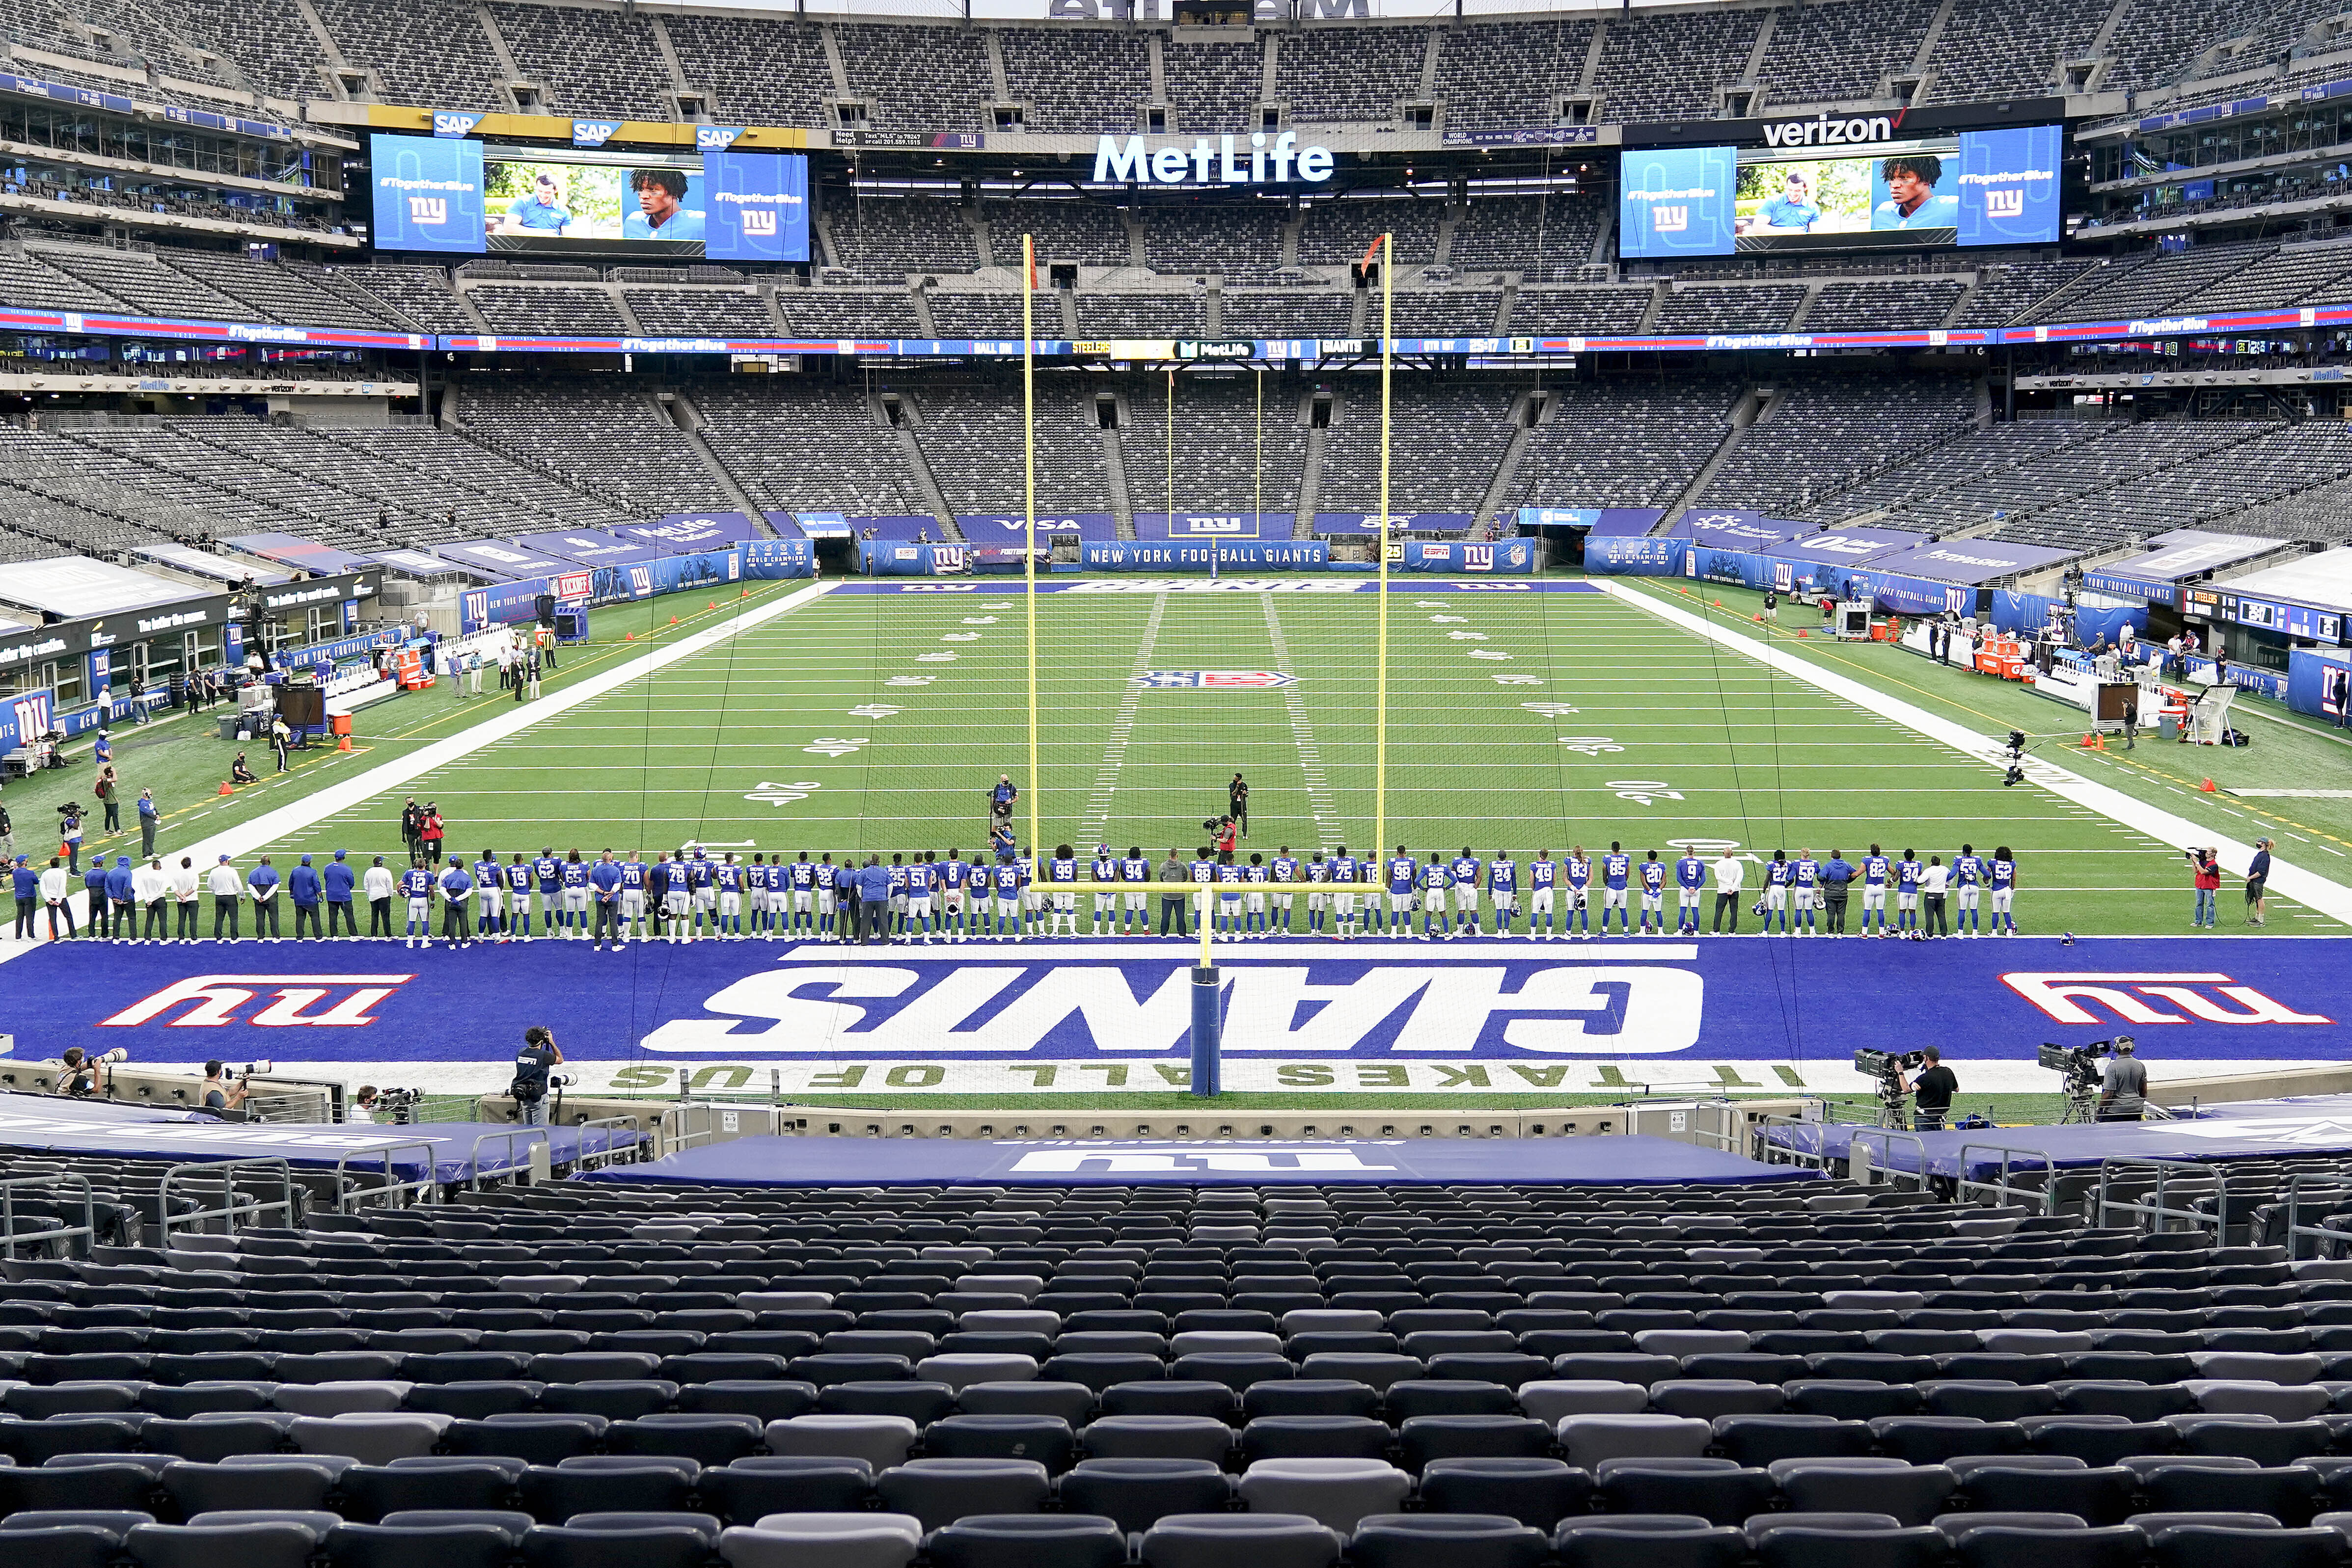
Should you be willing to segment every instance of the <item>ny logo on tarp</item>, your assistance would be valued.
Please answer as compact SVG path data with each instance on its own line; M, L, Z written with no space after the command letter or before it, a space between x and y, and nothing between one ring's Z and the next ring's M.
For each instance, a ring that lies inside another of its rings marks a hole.
M1463 547L1463 565L1465 570L1481 571L1492 570L1495 563L1495 546L1490 543L1484 544L1465 543Z
M448 222L448 205L446 198L411 195L407 199L410 222L419 225L439 225Z
M1033 1151L1022 1155L1012 1168L1014 1172L1133 1174L1192 1172L1269 1173L1279 1171L1395 1171L1395 1166L1366 1164L1356 1150L1347 1148L1255 1151L1187 1146L1162 1150L1075 1146Z
M370 1012L414 975L232 975L189 976L101 1020L100 1028L137 1028L162 1020L174 1028L220 1028L240 1022L261 1028L311 1027L364 1027L376 1021ZM249 1017L239 1017L239 1010L266 990L275 998ZM175 1017L164 1017L184 1007Z
M741 231L747 235L773 236L777 232L777 214L772 211L751 209L741 212Z
M2009 190L1989 189L1984 193L1987 216L1996 218L2022 217L2025 206L2025 191L2021 188Z
M2003 974L2002 981L2053 1020L2061 1023L2104 1027L2111 1022L2142 1025L2181 1024L2198 1021L2218 1024L2329 1024L2336 1020L2322 1015L2300 1012L2221 973L2018 973ZM2111 1019L2090 1009L2093 1002L2113 1013ZM2211 996L2195 988L2210 988Z

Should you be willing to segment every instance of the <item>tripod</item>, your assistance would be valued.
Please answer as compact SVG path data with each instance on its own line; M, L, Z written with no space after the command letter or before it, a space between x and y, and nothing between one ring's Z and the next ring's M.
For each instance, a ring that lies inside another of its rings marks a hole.
M2087 1081L2070 1075L2065 1087L2066 1107L2061 1124L2095 1123L2097 1119L2097 1104L2100 1086L2096 1080Z
M1905 1113L1905 1102L1906 1095L1898 1075L1890 1073L1879 1080L1875 1092L1878 1102L1875 1125L1891 1130L1908 1130L1909 1119Z

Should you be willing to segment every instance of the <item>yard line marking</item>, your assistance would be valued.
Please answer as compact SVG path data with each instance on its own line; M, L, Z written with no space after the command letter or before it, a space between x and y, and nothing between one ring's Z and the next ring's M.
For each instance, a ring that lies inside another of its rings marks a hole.
M1822 667L1791 653L1728 630L1665 601L1601 578L1596 583L1605 594L1825 692L1854 701L1882 718L1954 748L1988 766L2005 767L2008 759L2002 744L1915 705ZM2028 757L2027 779L2053 794L2171 843L2209 842L2221 836L2215 831L2038 757ZM2270 881L2282 895L2352 925L2352 888L2274 859ZM2241 876L2253 852L2251 845L2225 839L2219 846L2224 863Z
M1345 838L1320 751L1299 686L1296 682L1282 689L1313 816L1322 844L1337 844ZM1297 674L1272 595L1263 595L1259 601L1276 669Z
M1171 595L1156 595L1139 640L1127 685L1110 727L1109 738L1097 776L1086 805L1079 836L1082 853L1086 840L1100 844L1108 832L1111 806L1136 726L1140 699L1146 690L1138 681L1150 668L1153 653Z

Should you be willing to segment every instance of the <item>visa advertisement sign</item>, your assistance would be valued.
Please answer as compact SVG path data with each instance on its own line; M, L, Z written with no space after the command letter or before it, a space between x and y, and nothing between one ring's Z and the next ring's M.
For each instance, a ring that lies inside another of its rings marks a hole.
M477 254L483 250L484 215L482 144L477 141L375 134L370 137L373 190L372 237L378 249Z
M807 160L805 155L714 150L704 154L705 254L715 260L804 262L810 258L810 227L807 197Z
M1637 150L1623 153L1621 169L1620 251L1628 258L1727 255L1732 251L1737 150L1726 146Z

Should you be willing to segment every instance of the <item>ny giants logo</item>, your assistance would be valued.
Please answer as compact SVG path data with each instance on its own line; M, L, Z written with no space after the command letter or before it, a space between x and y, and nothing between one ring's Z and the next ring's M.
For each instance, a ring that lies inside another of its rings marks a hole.
M2025 191L2021 188L2010 190L1990 189L1984 193L1985 205L1987 215L1993 218L2007 218L2022 217L2025 207Z
M409 219L413 224L422 226L445 225L448 220L448 204L446 198L412 195L407 198Z
M747 235L773 236L777 232L777 215L772 210L747 209L740 214L741 232Z
M1654 205L1651 209L1654 232L1660 233L1684 232L1689 228L1688 207L1682 205Z
M1490 543L1465 543L1463 547L1463 565L1465 570L1476 571L1492 570L1495 563L1495 546Z
M2325 1016L2296 1011L2249 986L2233 983L2231 977L2218 973L2020 973L2003 974L2003 982L2053 1020L2065 1024L2104 1026L2112 1021L2137 1025L2183 1024L2197 1021L2218 1024L2329 1024L2336 1021ZM2095 1002L2113 1012L2114 1019L2105 1019L2084 1004ZM2195 987L2210 987L2214 995L2201 994Z
M377 1021L370 1012L415 975L210 975L189 977L128 1007L101 1021L102 1028L137 1028L162 1020L174 1028L221 1028L241 1022L258 1028L320 1027L365 1027ZM238 1012L266 990L274 998L248 1017ZM164 1016L182 1007L186 1009L167 1019Z

